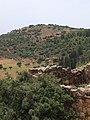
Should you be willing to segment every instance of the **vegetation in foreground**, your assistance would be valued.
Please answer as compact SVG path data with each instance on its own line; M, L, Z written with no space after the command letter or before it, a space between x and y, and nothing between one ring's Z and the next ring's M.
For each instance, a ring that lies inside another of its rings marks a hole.
M0 80L0 120L74 120L75 114L71 107L71 102L73 101L72 97L63 91L61 90L59 82L51 73L51 75L47 75L45 74L41 75L37 78L32 78L32 76L26 72L22 72L17 78L17 80L12 80L12 78L8 78L3 80Z

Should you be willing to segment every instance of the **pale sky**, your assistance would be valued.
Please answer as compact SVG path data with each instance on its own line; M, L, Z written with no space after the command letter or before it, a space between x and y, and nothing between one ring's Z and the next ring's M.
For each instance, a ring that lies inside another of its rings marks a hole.
M0 0L0 34L8 32L14 29L23 28L21 27L27 26L33 24L50 24L67 25L73 27L79 27L86 28L90 28L90 0Z

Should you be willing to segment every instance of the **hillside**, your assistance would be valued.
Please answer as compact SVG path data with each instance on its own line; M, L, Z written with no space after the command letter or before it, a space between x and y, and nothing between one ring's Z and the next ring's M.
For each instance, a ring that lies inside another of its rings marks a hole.
M81 29L73 28L66 26L62 26L49 24L49 25L40 24L38 25L31 25L18 30L14 30L6 34L1 35L0 38L0 57L3 58L11 58L15 59L26 58L34 59L36 60L38 64L46 65L51 64L58 64L63 66L64 67L68 67L75 68L76 66L84 64L90 61L90 29Z

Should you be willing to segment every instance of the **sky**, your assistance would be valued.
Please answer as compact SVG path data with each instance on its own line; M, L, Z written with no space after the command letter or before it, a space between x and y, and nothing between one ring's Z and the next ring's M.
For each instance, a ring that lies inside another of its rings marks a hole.
M12 30L20 28L33 24L51 24L66 25L72 27L86 28L90 28L90 0L0 0L0 34L6 33Z

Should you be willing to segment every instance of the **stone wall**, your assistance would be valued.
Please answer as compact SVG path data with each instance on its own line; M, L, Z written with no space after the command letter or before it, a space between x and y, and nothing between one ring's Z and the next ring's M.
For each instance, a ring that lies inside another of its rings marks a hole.
M52 73L59 78L61 78L61 83L64 84L70 85L74 84L77 85L84 84L88 84L90 81L90 65L88 65L85 67L83 67L79 69L75 69L71 70L70 68L63 68L60 66L53 65L55 66L50 66L37 68L33 68L29 70L30 73L34 75L36 75L44 73Z
M90 120L90 85L88 85L84 87L75 88L71 86L65 86L66 83L66 85L70 85L74 84L72 85L76 84L74 85L89 84L90 82L90 64L87 65L79 69L74 69L72 70L68 68L66 69L67 68L63 68L60 66L51 66L50 68L50 66L38 68L33 68L28 71L33 75L38 76L39 74L48 73L52 73L59 78L61 78L61 83L65 85L61 85L62 89L64 90L73 97L74 100L72 104L73 109L76 111L77 115L77 116L76 120Z
M74 99L74 102L72 104L73 109L76 111L77 115L77 116L76 120L90 120L90 85L88 88L87 85L84 89L83 87L79 88L76 89L75 87L75 89L69 86L68 86L62 85L64 86L61 86L63 90L64 90L70 94L70 96L71 94Z
M85 75L85 79L89 84L90 80L90 64L89 64L87 65L86 66L84 69Z

